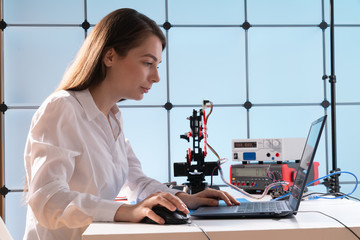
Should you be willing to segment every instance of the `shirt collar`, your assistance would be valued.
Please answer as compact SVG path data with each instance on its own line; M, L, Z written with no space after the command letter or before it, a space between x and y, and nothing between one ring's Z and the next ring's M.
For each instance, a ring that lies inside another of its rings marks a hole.
M84 90L80 91L75 91L75 95L79 102L83 108L88 119L90 121L102 114L102 113L98 108L95 103L93 98L88 88ZM115 105L110 109L117 118L119 115L119 110L115 103Z

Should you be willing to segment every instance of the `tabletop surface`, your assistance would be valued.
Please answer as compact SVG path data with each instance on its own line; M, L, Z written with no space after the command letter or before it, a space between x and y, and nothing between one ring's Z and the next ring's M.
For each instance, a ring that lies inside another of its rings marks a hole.
M300 205L299 211L296 216L278 219L265 218L249 219L199 219L192 216L192 223L183 225L160 225L140 223L110 223L98 222L92 223L83 235L83 240L120 239L187 239L192 238L207 239L202 231L207 232L212 239L223 239L227 236L232 237L241 233L243 237L265 236L269 236L269 231L273 234L281 234L279 239L287 231L297 234L290 239L303 239L302 234L315 234L321 230L323 238L327 234L327 239L334 239L339 236L345 239L358 239L341 224L332 218L335 218L339 220L359 235L360 235L360 202L344 199L326 200L322 199L312 200L303 201ZM322 230L327 228L327 232ZM329 215L330 216L323 215L322 213Z

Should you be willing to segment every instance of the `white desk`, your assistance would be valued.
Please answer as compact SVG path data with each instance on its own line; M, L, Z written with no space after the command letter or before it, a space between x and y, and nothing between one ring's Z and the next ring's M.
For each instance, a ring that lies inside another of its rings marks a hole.
M157 240L168 239L175 240L208 239L196 225L200 226L209 236L211 240L250 239L254 240L259 239L273 240L272 239L310 240L314 239L319 240L325 239L330 240L348 240L357 239L353 234L342 225L336 221L319 213L315 213L299 212L296 216L283 219L237 219L205 220L192 218L192 224L186 225L156 225L140 223L136 224L132 223L94 223L90 225L83 235L83 240L145 240ZM299 211L320 211L338 219L360 236L360 202L343 199L331 200L319 200L305 201L301 203Z

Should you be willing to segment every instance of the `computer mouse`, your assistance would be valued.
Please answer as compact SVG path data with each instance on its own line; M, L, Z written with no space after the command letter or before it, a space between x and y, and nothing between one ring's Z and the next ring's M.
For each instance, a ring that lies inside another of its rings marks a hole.
M191 222L189 213L188 215L178 210L172 211L163 206L159 205L155 206L152 209L154 212L165 220L165 224L186 224ZM141 221L145 223L157 224L156 222L151 219L147 217L146 217Z

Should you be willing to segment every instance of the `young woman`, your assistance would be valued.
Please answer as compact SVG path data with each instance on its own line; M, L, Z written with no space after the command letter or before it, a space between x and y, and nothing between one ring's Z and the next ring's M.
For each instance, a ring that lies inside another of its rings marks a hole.
M27 197L28 208L26 229L24 239L68 239L81 239L81 234L92 221L122 221L139 222L146 216L161 224L165 221L151 210L153 206L160 204L173 211L177 209L188 214L188 208L194 209L201 205L217 205L220 198L230 205L239 203L226 192L209 189L193 195L170 189L159 182L144 175L139 161L136 157L128 140L124 138L122 117L116 103L125 99L141 100L144 94L149 92L153 84L160 81L157 67L161 60L161 55L166 43L163 34L154 21L132 9L119 9L106 16L98 23L84 42L75 60L64 76L57 90L45 100L33 117L25 150L25 165L28 190ZM137 200L137 204L125 204L113 201L121 190L131 200Z

